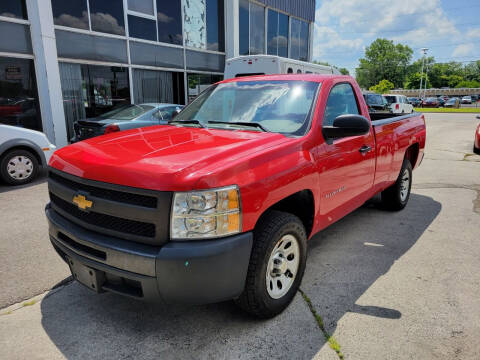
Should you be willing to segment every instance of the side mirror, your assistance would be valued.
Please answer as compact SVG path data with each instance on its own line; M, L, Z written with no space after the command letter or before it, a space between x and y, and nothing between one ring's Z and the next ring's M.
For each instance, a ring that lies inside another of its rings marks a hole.
M325 138L328 139L334 139L352 136L358 136L367 134L370 130L370 123L368 119L360 115L352 114L345 114L337 117L333 122L333 126L324 126L322 131Z
M181 110L177 110L179 109L176 110L172 112L172 116L171 119L173 119L179 114Z

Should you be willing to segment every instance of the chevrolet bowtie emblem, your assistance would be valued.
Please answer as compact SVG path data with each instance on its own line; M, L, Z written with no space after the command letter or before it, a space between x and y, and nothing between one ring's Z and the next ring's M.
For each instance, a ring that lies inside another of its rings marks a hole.
M91 208L93 204L93 202L87 199L84 195L78 194L73 197L73 203L75 203L78 207L79 209L84 210Z

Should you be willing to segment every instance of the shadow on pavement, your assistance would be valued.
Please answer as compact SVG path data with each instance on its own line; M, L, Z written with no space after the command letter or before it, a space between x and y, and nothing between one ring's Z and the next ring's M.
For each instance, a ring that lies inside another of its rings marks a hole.
M52 341L67 358L195 358L260 358L311 359L326 342L301 296L297 296L286 311L274 319L263 321L253 319L237 309L232 302L200 306L166 306L142 303L111 294L97 295L74 282L58 292L54 291L41 302L42 325ZM366 205L314 237L309 243L309 258L302 288L310 298L317 311L323 318L327 330L332 333L339 319L347 312L355 312L383 318L398 319L402 316L398 310L371 305L361 306L356 304L357 299L405 253L411 248L440 212L442 205L429 197L412 194L408 207L403 211L394 213L379 210L374 202Z
M4 193L15 190L27 188L43 183L47 181L47 176L46 178L47 171L43 169L38 173L36 178L31 182L24 185L12 186L5 183L0 179L0 193Z

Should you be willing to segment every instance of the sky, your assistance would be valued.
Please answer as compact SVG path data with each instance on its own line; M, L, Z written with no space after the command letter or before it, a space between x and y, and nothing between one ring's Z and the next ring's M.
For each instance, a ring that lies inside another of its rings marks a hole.
M313 44L313 60L326 61L338 67L346 67L353 76L359 59L363 57L365 48L377 38L386 38L395 42L410 46L414 50L413 61L422 56L421 48L429 48L427 55L434 56L437 62L459 61L464 62L480 59L480 0L342 0L316 0L316 13L315 30Z

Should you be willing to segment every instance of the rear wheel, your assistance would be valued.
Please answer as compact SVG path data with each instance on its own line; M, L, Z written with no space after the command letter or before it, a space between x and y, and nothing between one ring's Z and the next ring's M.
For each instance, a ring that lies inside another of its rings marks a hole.
M412 179L412 167L408 159L404 159L400 173L395 183L381 193L382 202L385 208L396 211L401 210L407 205L409 198L411 189Z
M12 150L3 155L0 161L0 174L2 179L7 183L11 185L19 185L27 183L33 180L37 176L39 165L37 159L32 153L26 150Z
M306 231L299 218L291 214L278 211L271 211L261 219L254 232L254 242L244 290L239 298L235 300L236 304L246 311L260 318L270 318L280 313L290 304L300 285L306 265Z

